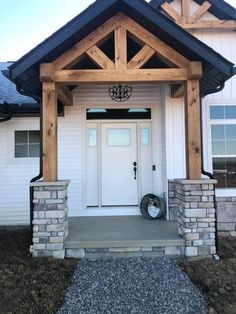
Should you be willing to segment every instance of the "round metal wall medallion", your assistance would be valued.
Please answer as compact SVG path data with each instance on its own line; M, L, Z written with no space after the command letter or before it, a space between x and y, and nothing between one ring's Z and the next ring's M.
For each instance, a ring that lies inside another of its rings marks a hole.
M122 102L127 100L131 97L132 93L132 86L130 85L124 85L121 84L117 85L109 85L109 94L112 100L119 102Z

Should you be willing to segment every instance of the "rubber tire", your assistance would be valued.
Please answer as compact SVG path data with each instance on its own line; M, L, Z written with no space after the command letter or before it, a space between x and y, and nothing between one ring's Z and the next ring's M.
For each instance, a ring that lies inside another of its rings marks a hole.
M151 194L146 194L142 199L140 205L140 209L143 216L148 219L158 219L164 216L166 212L166 203L164 199L156 196L156 195L149 193ZM150 200L157 202L158 206L160 209L160 211L156 217L151 217L148 211L148 206L150 202Z

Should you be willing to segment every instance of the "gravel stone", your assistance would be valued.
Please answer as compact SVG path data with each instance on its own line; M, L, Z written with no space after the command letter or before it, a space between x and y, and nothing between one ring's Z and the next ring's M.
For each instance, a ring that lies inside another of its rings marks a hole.
M73 276L73 283L69 288L66 295L64 304L57 314L90 314L95 313L140 314L202 314L206 313L207 305L205 299L185 274L176 266L175 262L165 258L115 258L91 260L80 260Z

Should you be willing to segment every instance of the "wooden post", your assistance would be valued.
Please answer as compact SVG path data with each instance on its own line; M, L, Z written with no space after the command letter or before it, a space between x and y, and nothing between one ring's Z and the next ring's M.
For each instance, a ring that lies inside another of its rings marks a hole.
M57 99L56 86L54 82L42 82L43 96L43 102L42 106L43 110L43 181L57 181Z
M185 86L185 120L186 142L186 162L187 178L192 180L197 179L201 179L201 136L200 129L201 125L200 120L201 119L200 114L200 95L199 80L187 80Z

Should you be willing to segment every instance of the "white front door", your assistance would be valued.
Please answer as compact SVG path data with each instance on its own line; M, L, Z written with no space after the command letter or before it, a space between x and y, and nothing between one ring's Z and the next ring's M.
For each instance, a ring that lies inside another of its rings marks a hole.
M135 171L137 161L137 127L136 123L121 123L113 124L105 123L101 125L101 206L118 205L138 205L138 188L137 171Z

